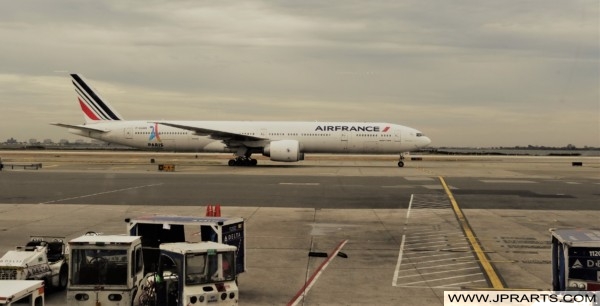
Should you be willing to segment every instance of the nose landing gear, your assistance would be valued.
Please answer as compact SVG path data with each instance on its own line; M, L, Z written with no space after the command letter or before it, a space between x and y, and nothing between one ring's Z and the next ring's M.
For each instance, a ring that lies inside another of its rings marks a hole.
M400 159L398 163L398 167L404 167L404 163L403 160L405 159L404 154L400 154Z

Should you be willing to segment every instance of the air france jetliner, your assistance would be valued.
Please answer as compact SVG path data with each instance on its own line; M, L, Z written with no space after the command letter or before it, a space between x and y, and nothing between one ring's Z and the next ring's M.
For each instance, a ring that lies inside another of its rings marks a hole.
M145 120L135 121L125 120L80 74L71 74L73 84L78 97L78 102L85 117L85 124L79 125L52 123L57 126L68 128L71 133L112 143L144 149L186 152L234 153L235 158L228 161L229 166L253 166L257 164L257 160L250 157L254 152L269 157L272 161L285 162L296 162L304 159L304 154L309 153L380 154L400 154L400 159L397 166L404 167L403 153L425 147L432 141L417 129L395 124L368 122L294 122L282 121L278 122L262 121L189 121Z

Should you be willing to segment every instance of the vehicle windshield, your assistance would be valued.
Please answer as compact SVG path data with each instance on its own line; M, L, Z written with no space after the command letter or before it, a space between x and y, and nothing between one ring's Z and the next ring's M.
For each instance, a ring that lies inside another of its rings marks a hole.
M185 273L186 277L186 285L202 284L233 280L235 278L234 255L234 252L221 252L213 254L200 253L196 254L186 254L186 269ZM223 267L220 270L219 267Z
M71 285L127 285L128 255L127 249L74 249L71 253Z

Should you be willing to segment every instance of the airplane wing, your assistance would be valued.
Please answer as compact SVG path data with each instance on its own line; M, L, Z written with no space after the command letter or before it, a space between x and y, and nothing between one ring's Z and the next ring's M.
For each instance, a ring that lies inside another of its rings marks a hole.
M111 131L109 130L93 128L82 125L73 125L58 123L49 123L52 125L63 127L65 128L76 129L87 132L96 132L105 133Z
M187 130L192 131L196 134L202 136L210 136L210 138L217 140L221 140L227 142L231 142L260 141L269 140L266 138L258 137L223 131L203 128L194 126L184 125L166 122L156 122L156 123L164 125Z

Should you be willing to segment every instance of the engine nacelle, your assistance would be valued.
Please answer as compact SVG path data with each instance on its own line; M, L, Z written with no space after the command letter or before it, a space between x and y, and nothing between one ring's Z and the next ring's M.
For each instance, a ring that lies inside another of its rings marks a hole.
M304 160L304 153L300 153L300 145L298 141L294 140L281 140L277 141L273 141L263 149L263 156L269 156L272 161L289 162L296 162L300 160Z

